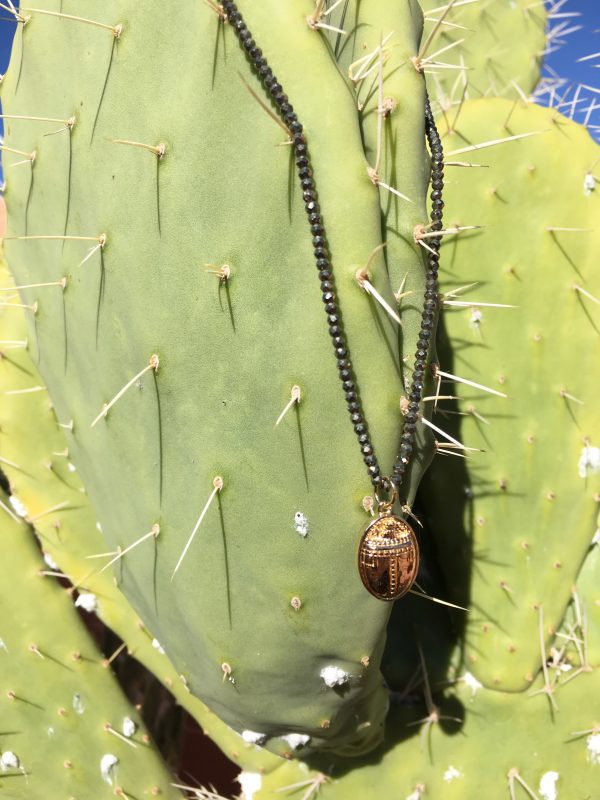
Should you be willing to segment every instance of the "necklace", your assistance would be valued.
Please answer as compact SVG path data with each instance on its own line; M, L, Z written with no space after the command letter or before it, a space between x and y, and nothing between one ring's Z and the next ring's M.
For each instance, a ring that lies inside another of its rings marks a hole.
M248 56L262 84L273 100L290 135L312 237L313 249L330 334L350 417L378 504L378 515L363 531L358 550L358 571L365 588L379 600L394 601L409 591L417 576L419 564L419 549L415 533L407 522L393 513L393 507L408 467L414 446L420 402L422 398L427 360L438 306L437 281L441 236L428 239L428 257L424 302L407 407L404 411L404 423L399 453L390 477L383 476L373 448L359 397L336 294L331 262L303 127L288 98L249 31L235 3L230 0L220 0L223 10L234 32ZM430 228L433 232L442 230L443 150L428 98L426 94L425 109L425 131L431 154L431 193L432 207ZM387 499L380 498L385 492Z

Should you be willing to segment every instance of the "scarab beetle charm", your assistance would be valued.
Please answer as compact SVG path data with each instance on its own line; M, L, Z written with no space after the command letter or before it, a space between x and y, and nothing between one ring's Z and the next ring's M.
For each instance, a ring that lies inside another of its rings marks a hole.
M360 541L358 553L358 563L359 573L363 583L369 592L380 600L389 601L397 600L410 590L417 576L419 565L419 550L415 533L405 521L388 512L382 513L367 526Z

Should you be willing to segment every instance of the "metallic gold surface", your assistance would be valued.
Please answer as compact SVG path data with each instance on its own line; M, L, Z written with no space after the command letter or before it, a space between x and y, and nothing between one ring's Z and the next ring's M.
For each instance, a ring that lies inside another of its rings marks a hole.
M413 530L405 521L392 514L382 514L368 525L360 541L358 553L358 564L360 576L364 585L371 594L383 601L393 601L401 597L410 590L418 573L419 563L419 552L417 540Z

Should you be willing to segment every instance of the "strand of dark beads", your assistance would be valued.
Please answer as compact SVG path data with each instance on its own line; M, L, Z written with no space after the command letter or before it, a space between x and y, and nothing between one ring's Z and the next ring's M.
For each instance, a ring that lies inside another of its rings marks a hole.
M290 132L307 215L311 230L314 252L330 334L349 413L373 487L387 491L391 488L389 479L382 476L372 445L358 394L354 373L343 329L323 220L320 212L312 169L302 125L287 96L250 33L234 1L222 0L221 5L233 30L247 54L260 80L278 108L282 119ZM393 483L399 485L409 460L406 454L410 455L414 441L418 407L422 394L424 371L437 305L437 280L438 257L429 263L425 303L410 395L411 404L405 420L400 456L394 468ZM433 157L432 178L439 184L440 204L443 172L441 146L427 100L426 111L426 129ZM437 205L431 215L438 214L441 221L441 205ZM439 250L439 240L433 239L432 249ZM440 158L436 160L439 150Z
M439 252L442 236L429 238L427 244L433 252L428 251L428 264L423 309L412 378L409 393L409 402L405 416L399 456L394 466L391 479L397 488L402 484L414 447L419 408L423 393L427 360L434 329L438 303L438 286ZM432 206L430 227L432 231L442 230L443 202L442 198L443 186L443 150L440 137L435 124L428 97L426 97L425 112L425 130L431 153L431 196Z

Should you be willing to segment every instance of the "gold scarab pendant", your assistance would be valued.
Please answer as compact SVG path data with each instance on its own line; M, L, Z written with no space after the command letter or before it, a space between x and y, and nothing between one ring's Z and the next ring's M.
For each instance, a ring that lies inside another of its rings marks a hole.
M406 522L391 512L393 501L379 504L379 515L366 528L361 538L358 551L358 566L361 579L367 590L380 600L391 601L397 600L410 590L417 576L419 565L419 551L418 544L414 531Z

